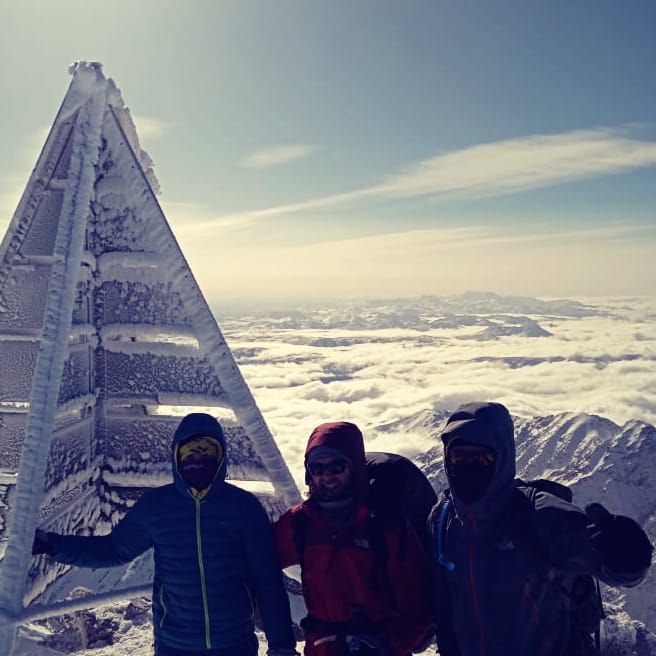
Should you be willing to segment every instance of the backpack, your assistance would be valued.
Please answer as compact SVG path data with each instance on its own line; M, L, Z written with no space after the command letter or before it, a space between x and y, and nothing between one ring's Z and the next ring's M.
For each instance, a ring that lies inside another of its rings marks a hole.
M533 559L545 580L558 587L567 600L570 622L567 655L576 655L599 654L601 650L601 624L605 616L599 583L596 577L588 573L569 575L554 568L549 562L542 546L535 535L529 530L530 520L527 515L534 511L532 503L520 487L530 488L551 494L571 503L574 497L570 488L555 481L540 479L525 482L516 478L516 486L512 500L513 508L513 521L508 535L519 549ZM438 563L449 571L454 570L454 564L446 559L444 551L444 538L447 521L453 508L453 502L446 496L439 501L434 516L438 518L435 539L438 555Z
M427 527L428 516L438 499L436 493L426 475L409 459L398 454L382 452L367 452L365 456L369 481L369 504L373 511L382 517L389 516L403 517L413 528L425 548L430 548L430 537Z
M365 456L369 483L367 504L372 511L372 518L369 524L369 539L376 563L380 569L384 569L388 557L385 536L385 526L387 522L400 520L406 530L408 525L412 527L424 546L428 550L430 537L427 530L427 519L437 500L437 496L430 482L421 470L409 459L399 454L383 452L366 452ZM293 534L300 565L303 566L304 552L307 544L308 524L309 520L305 513L299 512L293 515ZM407 530L403 532L399 553L400 558L404 557Z

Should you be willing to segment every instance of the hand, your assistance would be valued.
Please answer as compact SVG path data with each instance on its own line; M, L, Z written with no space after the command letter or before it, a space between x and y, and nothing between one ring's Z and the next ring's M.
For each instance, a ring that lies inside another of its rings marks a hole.
M599 534L596 540L602 567L611 573L618 580L617 584L631 587L639 582L643 578L651 564L653 549L648 537L644 531L634 519L621 515L615 515L611 513L599 503L593 503L585 507L586 513L599 530Z
M53 546L50 534L40 529L36 529L35 535L32 547L32 554L35 555L46 554L52 557L53 553Z
M360 653L367 654L372 653L378 656L393 656L394 652L391 646L387 640L381 636L372 633L358 632L346 636L346 643L349 653L357 654Z

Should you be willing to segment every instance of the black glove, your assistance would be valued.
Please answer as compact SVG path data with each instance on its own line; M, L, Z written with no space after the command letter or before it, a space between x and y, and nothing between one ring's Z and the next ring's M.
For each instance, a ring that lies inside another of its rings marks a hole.
M54 546L52 542L50 534L40 529L36 529L35 535L32 547L32 554L35 555L45 554L52 556L54 552Z
M644 531L635 520L625 516L612 514L605 507L598 503L593 503L585 507L586 514L599 530L596 540L596 545L602 568L616 580L615 584L630 587L638 584L644 577L651 564L653 549L648 537Z

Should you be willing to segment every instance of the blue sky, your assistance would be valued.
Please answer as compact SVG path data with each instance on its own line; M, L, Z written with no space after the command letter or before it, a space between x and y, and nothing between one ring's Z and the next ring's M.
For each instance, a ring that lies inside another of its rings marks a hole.
M120 87L163 189L160 201L189 262L210 300L406 295L480 290L543 296L656 294L652 264L656 256L656 88L652 81L656 63L656 4L634 1L471 2L358 0L312 1L151 1L129 2L0 0L0 143L0 227L8 222L69 82L67 67L74 60L98 60Z

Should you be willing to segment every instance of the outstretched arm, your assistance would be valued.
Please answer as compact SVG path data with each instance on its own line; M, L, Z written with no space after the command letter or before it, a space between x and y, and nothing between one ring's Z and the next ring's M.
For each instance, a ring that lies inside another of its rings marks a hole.
M632 518L612 514L599 503L588 505L585 511L574 505L551 496L537 494L535 500L536 529L543 544L548 546L549 559L551 563L567 571L583 571L592 573L611 586L633 587L639 584L645 577L651 563L653 548L644 530Z
M625 516L612 514L605 507L598 503L586 506L586 514L598 529L598 533L595 537L597 551L599 555L599 568L598 577L611 586L633 587L642 582L646 576L652 560L653 548L646 533L635 520Z
M37 531L33 547L33 554L46 553L58 562L83 567L107 567L116 566L129 562L153 545L149 534L147 513L144 512L142 497L109 534L101 536L88 536L66 535L50 532Z

